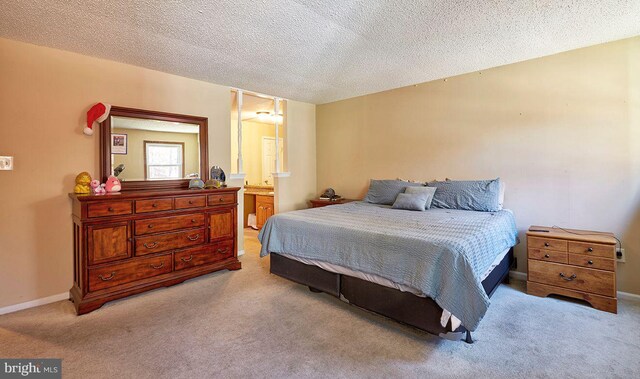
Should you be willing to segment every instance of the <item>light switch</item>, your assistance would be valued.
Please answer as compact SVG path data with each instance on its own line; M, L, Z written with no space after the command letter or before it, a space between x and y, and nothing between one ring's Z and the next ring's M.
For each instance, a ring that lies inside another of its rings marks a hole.
M0 170L13 170L13 156L0 156Z

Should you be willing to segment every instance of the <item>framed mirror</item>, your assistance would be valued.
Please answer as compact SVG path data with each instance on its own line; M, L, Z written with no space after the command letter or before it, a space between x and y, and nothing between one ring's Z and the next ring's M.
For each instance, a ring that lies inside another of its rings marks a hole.
M100 126L101 174L104 183L108 176L116 173L121 182L123 191L138 190L185 189L192 178L200 178L204 181L208 180L207 133L208 129L207 118L112 106L109 116Z

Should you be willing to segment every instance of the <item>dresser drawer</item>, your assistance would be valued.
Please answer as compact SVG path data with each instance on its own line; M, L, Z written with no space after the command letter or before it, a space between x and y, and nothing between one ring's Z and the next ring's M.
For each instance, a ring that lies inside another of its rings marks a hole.
M135 242L135 255L137 256L156 253L175 249L179 249L197 245L204 243L205 237L205 231L204 227L199 229L195 229L171 233L159 234L141 237L136 237Z
M154 233L171 231L181 229L201 227L204 226L205 220L205 214L189 214L187 215L183 215L166 217L162 217L140 220L135 220L135 235L142 235Z
M206 198L203 194L202 196L197 196L181 197L175 198L175 209L185 209L203 207L206 205Z
M568 258L566 252L538 249L534 249L528 248L528 258L533 259L552 262L561 263L568 263Z
M144 213L161 211L172 210L173 208L173 198L157 198L159 199L139 200L135 200L135 209L136 213Z
M212 206L213 205L234 204L236 203L235 196L235 194L216 194L214 195L208 195L208 205Z
M612 272L566 265L529 259L528 262L528 280L534 282L545 284L586 292L612 297L616 297L615 288L615 274Z
M585 255L579 254L569 254L568 259L569 264L585 267L598 269L610 271L614 271L616 262L614 259L611 259L599 257L593 257Z
M609 245L597 244L585 242L569 242L568 248L570 253L579 254L585 254L589 256L594 256L613 259L615 258L615 245Z
M175 253L175 270L180 270L203 265L211 264L234 256L234 248L233 241L227 241L208 246L184 250Z
M171 254L141 259L137 259L129 262L111 265L98 268L89 269L88 275L89 279L89 291L95 291L134 281L167 273L172 272L172 261Z
M87 209L88 217L100 217L132 214L132 205L131 201L111 201L109 202L100 202L87 205Z
M567 251L567 241L559 239L545 238L533 237L529 236L527 239L527 243L529 248L533 248L544 249L559 251Z

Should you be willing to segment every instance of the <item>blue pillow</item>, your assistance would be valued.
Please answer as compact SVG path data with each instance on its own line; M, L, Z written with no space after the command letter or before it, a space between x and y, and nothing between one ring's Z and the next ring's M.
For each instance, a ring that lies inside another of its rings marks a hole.
M400 209L418 211L425 211L426 207L427 199L427 195L423 193L410 194L406 193L399 193L395 201L392 206L393 209Z
M432 202L432 206L437 208L454 209L481 211L487 211L491 212L500 210L500 178L490 180L466 181L459 181L447 180L442 182L438 181L428 182L428 187L436 187L436 191Z
M424 185L420 183L413 183L397 180L377 180L371 179L369 189L364 199L365 202L377 204L392 205L400 193L404 192L405 188L410 187L418 187Z
M421 194L425 196L426 198L425 210L430 209L433 199L435 193L437 189L437 188L433 187L429 187L424 186L420 187L408 187L406 188L404 193L407 194Z

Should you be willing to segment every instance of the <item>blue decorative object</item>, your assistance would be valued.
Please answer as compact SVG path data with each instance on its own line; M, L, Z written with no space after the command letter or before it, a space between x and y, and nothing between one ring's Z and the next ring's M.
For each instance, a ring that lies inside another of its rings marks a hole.
M224 172L221 167L217 166L213 166L211 169L210 174L210 179L219 181L221 185L217 187L226 187L225 180L226 182L226 176Z

